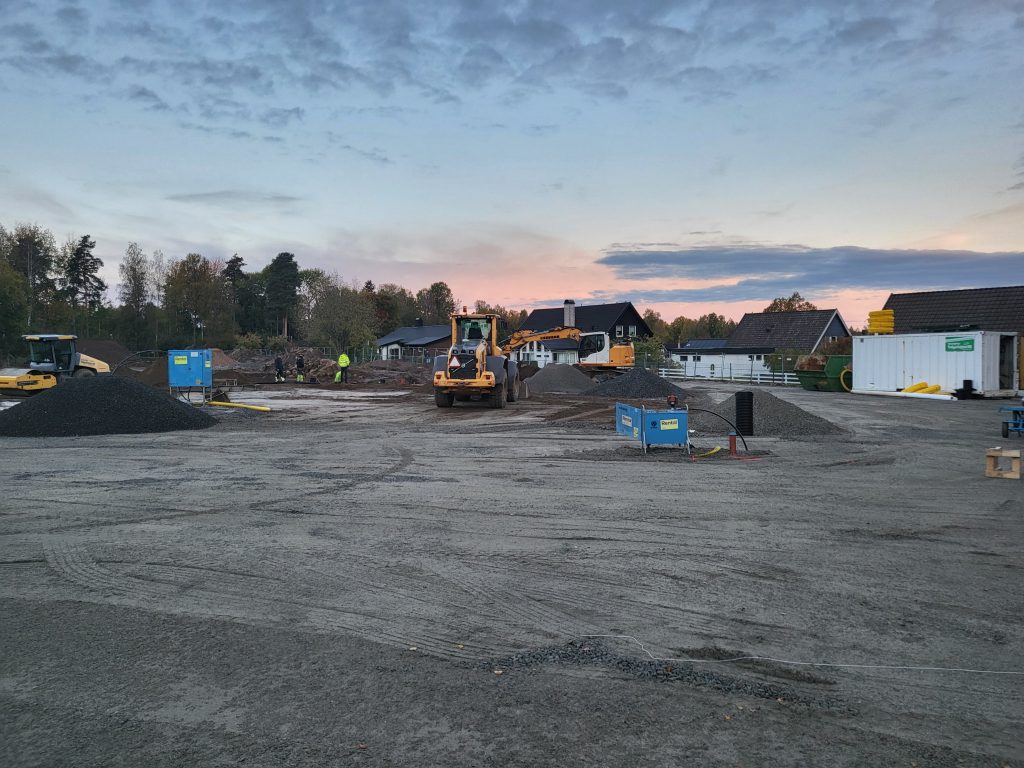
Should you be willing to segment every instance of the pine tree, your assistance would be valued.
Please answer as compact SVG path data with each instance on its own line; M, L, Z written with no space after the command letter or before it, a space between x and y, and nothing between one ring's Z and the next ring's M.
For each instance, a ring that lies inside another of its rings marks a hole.
M103 261L92 252L97 243L85 234L78 241L65 266L65 271L61 281L62 290L70 303L76 316L79 309L84 307L87 333L89 315L97 310L102 304L102 298L107 286L98 274L103 265Z

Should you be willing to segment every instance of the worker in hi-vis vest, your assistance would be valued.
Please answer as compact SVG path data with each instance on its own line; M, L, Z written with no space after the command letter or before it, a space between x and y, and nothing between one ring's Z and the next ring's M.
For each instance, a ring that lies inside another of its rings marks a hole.
M350 364L349 356L343 352L337 357L338 370L335 377L335 383L347 382L347 370Z

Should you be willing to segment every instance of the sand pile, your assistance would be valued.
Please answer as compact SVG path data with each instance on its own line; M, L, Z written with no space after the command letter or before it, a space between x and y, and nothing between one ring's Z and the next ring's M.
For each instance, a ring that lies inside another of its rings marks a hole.
M231 357L222 350L218 348L211 348L211 356L212 368L215 370L226 369L233 370L238 366L237 361Z
M590 395L612 397L627 399L652 399L665 397L671 393L681 397L684 396L682 389L663 378L643 368L634 368L625 373L598 384L584 393Z
M593 387L593 382L588 376L571 365L557 364L551 364L543 367L528 379L530 393L559 393L580 394Z
M163 432L207 428L218 421L208 414L133 379L110 375L92 377L65 380L53 388L27 399L0 413L0 436L16 437L96 435Z

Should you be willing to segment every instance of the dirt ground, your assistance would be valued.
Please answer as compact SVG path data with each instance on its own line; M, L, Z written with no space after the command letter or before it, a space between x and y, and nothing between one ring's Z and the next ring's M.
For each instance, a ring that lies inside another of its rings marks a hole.
M849 430L841 436L797 440L752 438L753 460L697 459L667 448L645 457L611 430L610 404L548 395L495 411L472 404L437 410L427 391L278 389L234 393L234 401L271 404L273 414L225 413L219 426L198 432L60 439L4 439L0 521L0 764L7 766L682 766L1024 766L1024 676L989 672L1024 672L1024 482L984 478L984 449L1000 444L997 403L912 401L778 390L774 393ZM781 661L721 661L751 654ZM719 386L710 395L722 401L733 391ZM702 437L703 449L725 441Z

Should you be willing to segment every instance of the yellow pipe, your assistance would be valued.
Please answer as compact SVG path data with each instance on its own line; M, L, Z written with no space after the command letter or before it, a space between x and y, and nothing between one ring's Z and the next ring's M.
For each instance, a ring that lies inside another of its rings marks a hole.
M934 384L924 388L918 391L922 394L934 394L939 392L942 387L938 384Z
M901 390L906 393L910 393L917 392L923 390L928 386L927 382L922 381L911 385Z
M215 401L208 401L205 405L212 406L247 409L262 412L271 412L272 408L265 406L261 406Z

